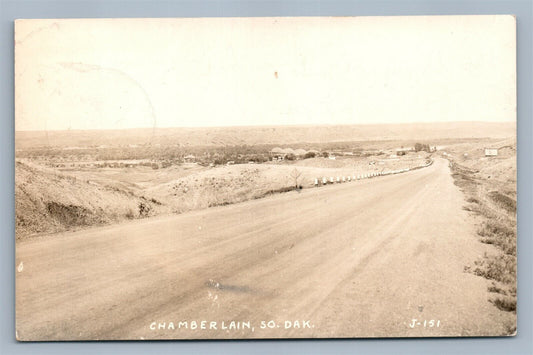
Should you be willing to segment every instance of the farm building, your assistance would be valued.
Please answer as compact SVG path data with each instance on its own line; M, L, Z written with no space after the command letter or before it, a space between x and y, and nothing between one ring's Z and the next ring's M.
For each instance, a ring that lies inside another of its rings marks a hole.
M486 148L484 149L485 155L486 157L493 156L497 156L498 154L498 148Z

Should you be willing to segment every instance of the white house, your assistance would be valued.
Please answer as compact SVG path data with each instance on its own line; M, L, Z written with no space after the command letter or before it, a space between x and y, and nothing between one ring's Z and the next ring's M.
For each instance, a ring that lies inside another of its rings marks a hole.
M496 148L485 148L484 151L485 151L485 155L486 157L491 156L497 156L498 154L498 149Z

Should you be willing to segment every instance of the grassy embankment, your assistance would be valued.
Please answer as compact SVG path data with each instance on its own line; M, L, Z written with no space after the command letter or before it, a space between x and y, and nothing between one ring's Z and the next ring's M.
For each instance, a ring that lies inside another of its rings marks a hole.
M482 157L480 153L475 154L469 153L449 160L455 182L465 194L468 204L464 206L464 209L472 212L478 216L480 221L477 233L481 242L495 246L498 251L493 254L485 253L481 259L475 261L474 265L465 267L465 270L492 281L488 291L496 295L490 299L495 306L504 311L516 312L516 295L517 253L516 242L517 238L516 167L516 158L515 147L506 147L509 151L501 151L503 156L492 158Z
M17 161L15 171L16 239L22 239L36 234L61 232L81 227L114 223L125 220L149 216L154 214L155 207L159 206L160 202L137 194L132 190L118 184L112 185L106 185L87 180L81 179L75 176L34 165Z

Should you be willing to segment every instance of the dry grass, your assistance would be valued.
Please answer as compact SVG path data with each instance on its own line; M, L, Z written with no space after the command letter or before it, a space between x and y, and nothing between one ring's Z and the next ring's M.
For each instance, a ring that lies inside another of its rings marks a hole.
M516 298L513 298L508 297L504 298L497 298L490 301L492 303L498 308L503 311L514 312L516 312Z
M483 222L477 232L483 243L494 245L503 251L507 255L516 256L516 232L515 227L497 220L488 220Z
M419 158L415 156L379 164L375 157L357 158L344 158L336 160L330 160L326 158L314 158L301 161L260 164L246 164L214 167L197 170L192 174L182 175L175 175L173 168L168 170L166 181L146 188L143 193L156 199L164 204L174 213L181 213L186 211L236 203L248 200L262 198L273 194L293 191L296 185L293 175L295 169L300 173L297 184L303 188L314 187L315 179L325 177L334 179L368 173L395 168L396 169L421 165L425 163L425 157ZM163 176L166 169L161 169L158 173L160 182L164 181Z
M502 208L509 212L510 213L516 213L516 200L498 191L492 191L488 193L489 198L490 198L497 204Z
M488 287L488 291L493 293L497 293L505 296L509 293L508 292L505 288L503 288L498 284L496 282L492 282L492 285Z
M17 239L25 238L36 234L60 232L81 227L114 223L124 220L144 217L154 214L154 208L157 204L122 186L102 184L70 175L66 173L18 161L15 170L16 235Z
M477 266L473 270L474 274L478 275L490 280L494 280L509 285L514 283L516 279L516 257L504 254L490 255L485 254L483 259L478 260L473 263Z
M466 197L467 205L463 208L474 213L481 219L477 232L482 243L490 244L497 248L497 252L492 254L485 253L483 258L475 261L473 267L468 267L464 269L492 281L492 285L487 288L489 292L497 294L490 302L503 311L516 312L516 276L517 270L516 247L516 181L513 176L515 157L511 155L497 160L488 160L479 153L481 149L470 149L468 159L463 159L460 164L452 159L450 163L455 184L460 187ZM465 155L455 153L460 157ZM509 333L513 334L515 328Z

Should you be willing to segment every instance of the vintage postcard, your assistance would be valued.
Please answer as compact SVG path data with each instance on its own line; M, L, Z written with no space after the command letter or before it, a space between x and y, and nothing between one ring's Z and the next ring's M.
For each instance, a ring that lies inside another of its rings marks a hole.
M516 334L516 23L512 15L474 16L115 19L36 19L15 21L15 70L16 338L21 341L407 337L503 336Z

